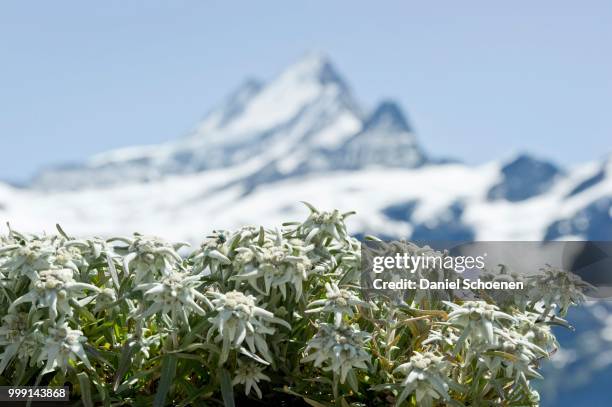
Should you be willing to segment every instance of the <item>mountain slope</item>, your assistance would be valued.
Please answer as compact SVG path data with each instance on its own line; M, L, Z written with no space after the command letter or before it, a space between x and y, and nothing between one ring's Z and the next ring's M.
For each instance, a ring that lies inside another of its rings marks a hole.
M473 167L426 155L417 140L413 128L402 109L393 101L384 101L367 113L353 95L349 86L327 58L320 54L311 54L292 65L267 84L253 79L245 82L205 116L190 135L158 145L132 147L100 154L80 165L43 171L27 190L0 189L0 216L31 230L52 229L56 220L76 234L106 234L165 231L177 239L199 240L200 231L261 222L272 225L288 218L300 218L303 214L298 202L304 199L324 208L336 207L359 212L352 225L356 233L373 233L390 237L530 240L609 236L612 188L611 159L566 169L524 153L505 161Z

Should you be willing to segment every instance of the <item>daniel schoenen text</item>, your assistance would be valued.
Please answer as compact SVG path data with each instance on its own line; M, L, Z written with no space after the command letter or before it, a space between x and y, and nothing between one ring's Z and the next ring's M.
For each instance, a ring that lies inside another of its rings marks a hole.
M462 273L466 271L482 271L485 267L486 253L480 256L445 256L411 255L407 253L397 253L392 256L376 256L372 258L372 270L377 276L384 272L391 273L399 271L408 271L412 273L420 269L451 269L458 273ZM380 290L406 290L423 289L446 290L520 290L524 289L524 283L519 281L482 281L478 278L472 279L463 277L455 279L443 279L439 281L434 281L424 278L415 279L403 278L387 281L382 278L377 278L372 281L372 288Z

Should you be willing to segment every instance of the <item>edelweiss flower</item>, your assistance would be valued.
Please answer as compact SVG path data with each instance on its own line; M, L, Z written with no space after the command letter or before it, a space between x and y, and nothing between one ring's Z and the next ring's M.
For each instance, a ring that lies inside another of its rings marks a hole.
M278 288L285 300L287 293L287 286L293 287L295 294L295 302L300 300L302 293L302 282L308 278L308 272L311 268L311 262L303 253L313 247L306 248L302 247L296 248L285 242L284 244L267 247L262 247L251 245L247 248L236 248L238 254L235 261L236 267L240 267L242 271L231 278L239 280L246 280L254 289L263 294L269 295L271 288ZM257 282L261 278L263 282L265 292L259 288Z
M499 367L503 367L505 372L505 376L514 379L515 384L520 384L529 390L529 385L528 378L543 378L535 369L535 364L539 358L548 357L547 351L536 345L530 342L521 334L517 332L509 330L500 332L500 336L505 340L501 347L503 354L508 356L504 358L497 356L491 361L487 354L483 355L483 358L488 361L489 369L495 373Z
M218 273L222 265L230 265L231 261L227 256L228 249L227 244L228 237L226 232L221 230L222 231L215 231L202 242L199 251L193 253L191 258L194 263L194 271L200 273L204 271L209 266L212 273ZM228 278L225 274L223 278Z
M534 282L534 287L530 290L529 295L532 304L540 302L544 305L543 317L547 317L550 313L557 305L560 307L559 312L560 316L565 316L569 307L574 304L582 303L585 299L585 291L594 287L576 275L558 268L548 265L542 269L542 274L531 277Z
M332 313L334 314L334 323L336 327L341 326L343 315L347 315L352 318L354 314L354 308L358 306L366 307L370 307L370 304L361 300L354 294L350 291L345 289L340 289L336 283L326 283L326 299L316 300L309 304L308 307L316 307L318 308L308 309L305 313L313 313L317 312Z
M69 248L77 248L82 256L90 263L100 258L101 255L106 254L108 255L112 250L107 241L100 238L95 237L84 240L69 240L64 243L64 247Z
M95 299L95 303L94 312L99 312L108 308L110 304L111 304L117 300L116 293L112 288L103 288L98 294Z
M516 316L518 321L518 325L516 329L525 339L538 346L550 353L551 353L560 347L550 327L546 322L540 321L540 314L532 312L526 312Z
M459 340L459 330L451 326L447 326L440 330L436 330L434 326L429 333L428 338L422 342L423 345L427 345L433 343L437 344L442 347L445 348L454 346Z
M72 269L76 274L82 269L86 269L89 265L88 263L82 255L78 248L71 246L67 246L63 247L58 247L55 258L55 263L62 268L67 268Z
M30 291L24 295L16 299L10 306L9 311L13 310L22 303L31 302L33 307L40 306L49 308L49 318L54 322L58 316L58 311L63 315L72 315L72 310L69 304L70 297L74 299L84 296L83 290L90 290L95 292L99 292L98 288L90 284L76 282L73 277L73 271L70 269L58 269L56 270L44 270L39 273L39 278L32 282Z
M441 357L429 352L414 352L409 361L397 367L394 371L403 374L405 377L402 383L403 389L396 401L396 405L400 405L410 395L415 393L416 397L417 405L427 407L433 406L433 401L438 399L449 400L448 389L449 389L447 371L451 365Z
M454 310L448 316L449 323L462 329L462 334L457 344L456 351L457 353L464 344L465 340L469 338L472 345L482 344L496 346L498 340L495 334L495 328L501 328L501 321L509 321L515 323L515 318L499 310L497 306L485 303L484 301L467 301L461 305L445 301L444 303Z
M304 353L308 353L314 349L314 351L302 359L302 362L307 362L314 361L314 366L319 367L325 362L327 366L322 369L325 371L332 371L334 374L339 375L340 383L344 383L348 376L349 382L355 391L357 387L357 380L352 368L368 369L366 363L371 360L370 356L364 348L364 343L369 340L369 335L354 326L337 327L331 324L321 323L317 333L308 343Z
M263 394L257 384L261 380L270 381L270 378L261 372L265 369L264 368L251 361L245 362L239 359L238 362L238 367L235 372L235 376L232 382L233 385L242 384L245 386L245 394L249 395L251 388L254 389L257 395L261 399Z
M2 318L3 324L0 328L0 346L4 346L4 351L0 356L0 375L4 370L5 368L18 352L20 346L27 336L28 322L28 313L11 313L6 315Z
M342 249L340 256L339 266L336 271L336 275L341 275L343 279L347 284L360 282L362 268L361 249L361 242L353 237L349 237L346 247Z
M428 246L421 247L411 242L401 241L396 241L389 243L377 240L367 242L367 249L364 254L369 265L373 261L373 257L393 257L406 255L415 258L430 259L416 264L409 264L405 267L396 267L387 270L390 277L388 281L401 281L405 279L418 282L422 280L433 282L441 282L459 279L463 277L453 269L445 266L449 257L448 251L437 251ZM406 303L419 303L424 300L437 302L450 299L455 297L452 289L422 289L418 288L407 293L392 293L393 297L401 296Z
M56 247L54 243L50 238L45 239L26 241L24 245L14 244L6 246L0 249L0 255L10 255L9 260L2 264L2 270L8 272L8 278L12 280L16 280L22 276L26 276L31 280L35 280L38 276L38 271L53 268L55 259Z
M173 246L156 237L147 237L136 234L134 239L122 238L113 238L108 241L121 241L129 245L127 248L128 253L123 259L124 272L134 274L134 284L139 284L142 282L150 282L157 276L176 265L181 263L182 259L175 250L186 244L180 243ZM116 248L117 252L121 249Z
M300 233L306 237L304 239L306 243L322 243L324 239L331 238L337 242L344 243L350 239L343 220L354 212L349 212L341 214L337 209L330 212L322 212L305 202L304 203L311 211L310 215L304 223L299 226Z
M527 288L528 284L523 275L512 271L505 265L500 265L499 271L487 272L481 273L479 277L483 282L498 282L519 283L524 285L525 289L501 290L492 289L488 290L483 290L489 298L493 299L497 305L504 309L508 307L517 307L519 310L524 311L529 303L528 289ZM479 295L477 291L475 295Z
M277 323L292 329L287 322L274 316L274 314L255 305L255 297L236 291L231 291L224 294L214 292L210 293L216 298L211 301L217 314L209 319L212 325L207 334L207 340L211 340L212 334L217 333L214 342L222 342L222 350L219 363L223 364L227 359L230 349L239 349L243 353L247 350L242 347L242 343L246 341L251 353L259 352L265 361L271 363L273 359L269 352L268 346L265 339L265 335L272 335L276 330L268 323Z
M188 315L192 310L201 316L207 314L195 301L197 298L211 305L207 298L195 289L202 284L201 275L189 275L188 273L173 271L167 271L158 283L147 283L136 286L134 290L145 291L143 295L145 299L152 302L151 306L138 318L146 318L156 313L169 314L173 320L181 319L189 328Z
M43 373L51 372L57 368L64 370L68 367L69 361L79 359L91 370L92 367L85 353L83 346L87 339L80 330L71 329L65 322L57 326L48 329L48 335L38 361L41 362L46 360L47 364L43 370Z
M95 237L84 240L70 240L64 243L64 247L72 249L78 249L78 250L86 264L91 264L97 261L106 261L108 267L108 271L116 288L119 289L120 285L114 258L117 257L113 252L113 248L108 243L108 242L100 238Z

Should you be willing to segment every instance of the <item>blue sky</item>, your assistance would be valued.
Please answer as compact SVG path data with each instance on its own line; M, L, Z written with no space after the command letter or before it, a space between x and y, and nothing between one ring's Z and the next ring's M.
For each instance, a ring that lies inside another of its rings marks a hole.
M395 1L318 1L296 2L268 1L116 1L90 2L58 0L51 2L4 1L0 6L0 179L23 181L44 165L83 160L91 154L126 145L155 143L184 135L214 105L248 76L267 79L311 49L327 52L360 99L370 106L385 98L397 99L409 114L425 148L433 154L457 157L473 164L507 156L523 149L565 164L595 159L612 150L612 3L606 0L585 2L567 1Z

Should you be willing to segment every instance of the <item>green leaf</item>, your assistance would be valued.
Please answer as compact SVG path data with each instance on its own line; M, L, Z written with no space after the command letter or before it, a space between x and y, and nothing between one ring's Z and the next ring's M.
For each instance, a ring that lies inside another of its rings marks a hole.
M224 404L225 407L235 407L234 396L232 381L230 374L226 369L219 369L218 373L219 375L221 391Z
M85 407L93 407L94 405L92 400L91 391L91 383L88 376L85 372L80 372L82 373L77 374L78 381L80 386L81 398Z
M71 240L71 239L65 232L59 224L56 224L56 228L58 231L60 235L69 240Z
M303 204L308 207L311 211L311 212L318 213L319 211L311 204L305 201L299 201Z
M120 288L120 284L118 274L114 263L112 257L112 255L108 250L105 254L109 271L111 275L111 277L115 286L119 291Z
M114 379L114 383L113 390L117 391L123 377L128 371L131 365L132 356L138 348L138 344L137 346L130 342L127 342L124 346L121 355L117 370Z
M171 354L167 354L162 357L161 375L158 386L153 405L155 407L163 407L165 404L167 395L174 380L176 373L177 363L177 359L175 355Z

